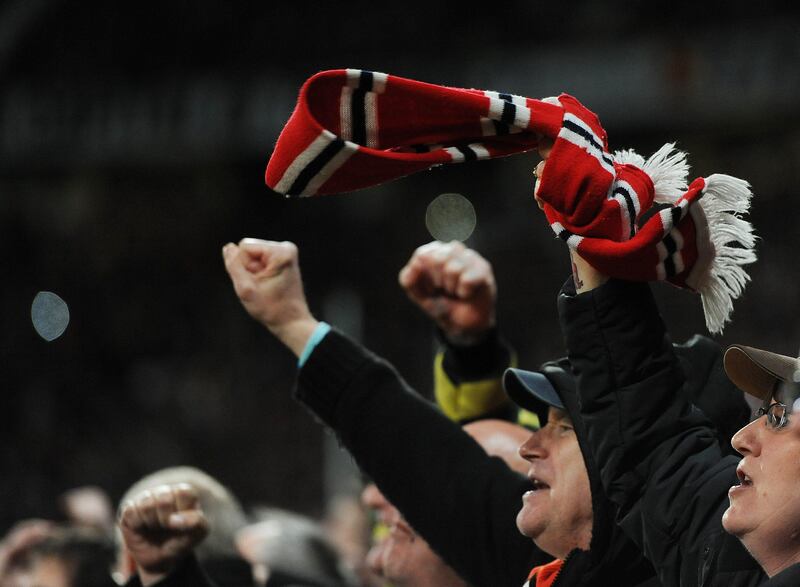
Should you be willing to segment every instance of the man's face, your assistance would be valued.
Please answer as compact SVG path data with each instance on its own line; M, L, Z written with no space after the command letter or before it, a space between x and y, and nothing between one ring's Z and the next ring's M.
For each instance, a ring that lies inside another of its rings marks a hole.
M522 499L523 505L517 517L517 526L522 534L531 538L541 549L558 558L563 558L576 547L588 550L591 538L592 522L591 494L588 476L573 426L565 411L550 407L546 426L532 433L529 438L519 449L520 455L529 462L528 477L534 485L534 489L525 493Z
M763 552L772 557L789 549L797 550L798 536L800 529L800 493L797 486L800 481L800 414L796 412L788 418L787 426L776 428L767 425L768 415L761 416L737 432L732 439L732 445L743 457L737 469L740 484L732 487L729 493L730 505L723 516L723 528L740 539L766 569Z
M362 494L362 502L376 513L380 522L387 527L388 534L374 545L368 554L367 563L372 571L389 580L398 587L408 586L421 587L466 587L466 583L432 551L430 547L408 524L397 509L384 497L374 484L368 484Z

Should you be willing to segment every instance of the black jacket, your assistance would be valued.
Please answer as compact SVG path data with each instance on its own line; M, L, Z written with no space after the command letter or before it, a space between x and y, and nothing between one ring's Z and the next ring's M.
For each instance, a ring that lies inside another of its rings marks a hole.
M474 587L520 587L531 569L554 559L518 532L515 522L523 492L530 488L528 480L509 469L499 458L491 457L468 435L410 389L390 365L336 331L331 331L317 346L299 373L296 396L333 430L361 467L414 527L451 567ZM575 550L568 557L555 585L627 586L638 585L654 573L630 541L623 537L612 522L610 509L595 494L595 527L591 552Z
M559 310L570 359L577 376L582 415L595 460L600 464L602 483L618 510L618 521L652 561L664 585L717 585L726 587L795 584L800 567L789 568L766 583L765 574L736 538L723 531L720 518L728 505L727 490L737 482L735 470L739 457L723 454L714 429L701 411L693 406L681 389L685 379L648 286L613 280L592 291L576 296L570 279L559 298Z

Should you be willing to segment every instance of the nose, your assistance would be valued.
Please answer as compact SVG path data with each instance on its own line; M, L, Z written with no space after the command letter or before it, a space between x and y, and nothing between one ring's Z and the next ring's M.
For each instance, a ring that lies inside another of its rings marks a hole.
M543 458L547 455L547 451L542 441L542 430L538 430L531 433L530 437L519 447L519 455L524 459L528 461L539 458Z
M387 506L389 503L374 483L369 483L364 488L361 495L361 500L363 505L372 510L379 510Z
M731 445L737 452L743 456L752 455L757 456L760 451L759 430L764 430L764 424L763 419L767 416L763 416L751 422L735 433L731 440Z

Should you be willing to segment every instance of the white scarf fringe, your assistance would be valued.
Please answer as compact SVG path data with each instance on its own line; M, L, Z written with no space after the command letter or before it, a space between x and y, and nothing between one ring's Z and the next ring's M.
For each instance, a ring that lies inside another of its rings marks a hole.
M654 186L654 198L655 202L674 204L687 190L687 179L689 171L686 153L675 149L675 143L667 143L646 160L632 149L621 150L614 153L615 162L622 164L631 164L643 170L652 179Z
M746 181L723 174L714 174L705 179L705 187L699 203L708 223L709 236L714 248L714 255L709 267L705 268L702 275L697 275L696 284L689 284L700 293L708 330L715 335L721 333L733 310L733 300L739 298L750 278L743 266L756 261L757 257L754 248L757 240L752 224L738 216L749 211L752 194L750 186Z

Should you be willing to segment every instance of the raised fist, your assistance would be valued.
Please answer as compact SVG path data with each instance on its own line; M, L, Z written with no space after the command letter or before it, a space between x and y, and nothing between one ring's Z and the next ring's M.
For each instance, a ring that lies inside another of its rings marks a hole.
M495 325L495 310L496 286L491 265L481 256L458 241L447 243L437 241L418 247L399 275L399 282L410 298L432 318L452 342L466 344L476 342L487 331Z

